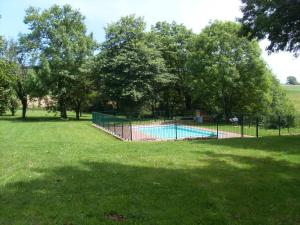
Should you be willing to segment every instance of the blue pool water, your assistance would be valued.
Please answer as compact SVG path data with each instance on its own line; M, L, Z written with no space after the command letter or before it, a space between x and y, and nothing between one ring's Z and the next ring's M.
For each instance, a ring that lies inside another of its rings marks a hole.
M144 133L145 135L160 139L176 139L176 127L173 123L169 125L161 125L151 126L137 127L137 130ZM196 128L189 127L181 125L177 125L177 139L192 138L200 138L215 137L216 133L215 132L203 130Z

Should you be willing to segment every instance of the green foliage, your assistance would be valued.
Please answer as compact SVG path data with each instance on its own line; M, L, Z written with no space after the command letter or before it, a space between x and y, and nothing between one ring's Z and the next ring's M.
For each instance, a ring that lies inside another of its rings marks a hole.
M155 86L156 86L164 82L165 74L166 70L164 61L161 56L159 51L151 44L151 41L148 35L145 31L146 25L144 21L141 17L136 17L132 15L132 16L123 17L118 21L109 25L105 28L106 34L106 39L101 47L101 51L97 58L97 72L100 76L100 79L105 88L104 92L110 99L116 103L116 107L124 109L126 111L139 111L145 102L155 95Z
M0 61L0 115L2 115L6 110L8 101L7 100L7 93L9 89L9 80L7 74L7 65L1 56ZM0 56L4 55L3 54L3 50L4 42L2 36L0 36Z
M12 85L14 81L14 77L13 76L15 68L15 64L11 63L8 61L3 57L4 53L4 39L0 38L1 41L0 46L1 53L0 62L0 115L2 115L9 108L10 102L11 97L13 92Z
M228 22L215 22L206 27L200 34L196 35L182 24L162 22L156 23L148 33L144 19L133 15L124 17L117 21L108 25L105 29L106 35L99 52L95 53L97 46L93 39L92 34L88 35L84 21L84 16L77 10L72 9L70 5L59 6L55 5L42 11L32 7L27 9L24 21L29 27L29 33L21 35L18 42L0 40L1 56L12 65L14 77L11 85L22 104L24 118L26 111L28 97L38 97L49 95L55 106L61 113L61 117L66 118L68 109L75 109L78 119L83 108L88 109L97 107L106 110L115 110L130 113L153 115L158 111L164 111L168 117L173 114L194 114L195 109L200 109L209 113L216 113L225 114L227 119L234 114L248 113L271 114L269 113L292 114L292 108L261 57L261 51L256 41L249 41L248 37L240 36L241 30L241 25ZM257 9L258 1L244 1L244 11ZM273 5L262 0L261 4ZM2 93L6 93L4 87L4 82L2 86ZM5 104L7 109L8 100L2 100ZM275 9L268 14L276 13Z
M284 118L288 118L289 120L290 121L284 120L282 119L280 123L281 123L282 128L283 127L287 126L287 123L293 124L293 122L295 119L295 115L296 115L294 106L293 105L288 98L284 89L280 84L278 80L277 80L274 76L272 80L271 91L271 104L270 104L266 113L268 120L268 128L276 128L278 127L278 123L279 117Z
M16 95L20 101L22 105L22 111L23 109L22 117L25 118L26 116L28 97L33 95L37 93L36 84L33 83L34 80L32 78L35 72L33 68L32 64L30 64L31 56L23 42L22 37L21 37L18 42L11 40L5 40L4 44L5 44L3 52L3 58L13 66L12 76L13 78L13 82L11 82L11 88L13 89L13 93L12 99ZM14 103L11 105L15 105Z
M287 80L286 84L291 85L295 85L299 84L296 77L292 76L288 76L287 79Z
M273 77L271 91L272 96L272 100L271 104L270 113L274 113L273 114L286 116L287 115L292 115L296 112L295 111L293 106L287 97L285 89L280 85L279 81L274 78Z
M25 24L28 24L31 32L23 37L23 40L32 51L39 50L40 67L39 76L43 84L52 96L53 99L57 99L59 103L59 109L63 118L67 118L66 110L70 105L69 103L78 101L78 95L86 93L86 89L82 89L81 80L84 84L89 77L81 75L80 68L85 62L87 57L92 56L95 45L91 35L86 35L86 27L84 23L84 18L79 11L72 9L70 5L61 6L55 5L41 12L38 9L31 7L26 11ZM74 104L73 108L78 108L78 104Z
M296 0L281 1L259 0L242 0L243 5L242 8L243 16L239 21L243 23L244 27L243 33L251 38L255 37L261 39L268 38L271 42L267 49L270 51L287 50L295 53L296 55L300 49L300 35L299 31L300 21L300 1Z
M94 88L93 77L93 71L92 69L94 65L94 61L92 60L84 60L78 70L77 74L73 78L73 84L70 90L71 100L75 106L75 110L76 114L78 120L83 106L88 102L90 95Z
M2 115L7 109L9 103L10 93L10 80L8 76L7 75L8 71L7 64L1 60L0 61L0 115Z
M191 76L188 71L187 64L188 56L191 50L191 40L194 35L191 30L187 29L184 25L180 24L163 22L157 22L151 29L152 40L156 47L160 52L166 64L167 70L170 75L168 81L165 86L162 86L161 95L161 104L167 111L171 107L178 112L185 112L191 110L191 95L190 91L191 85Z
M11 112L12 116L15 116L15 114L18 108L19 104L18 99L15 93L12 93L9 100L8 107Z
M238 35L240 31L240 25L230 22L222 22L216 21L204 29L194 40L194 49L191 54L189 66L194 77L193 86L193 94L194 100L202 110L214 113L223 113L228 117L233 114L244 113L256 113L265 111L269 102L269 91L272 76L261 57L260 49L257 42L249 40Z

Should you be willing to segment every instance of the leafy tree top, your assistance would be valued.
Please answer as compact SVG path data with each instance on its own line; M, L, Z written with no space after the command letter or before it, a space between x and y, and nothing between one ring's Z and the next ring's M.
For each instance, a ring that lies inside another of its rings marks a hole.
M178 24L175 22L170 23L164 22L157 22L151 29L152 34L156 40L155 42L157 46L156 47L162 54L170 73L179 74L186 72L185 66L187 59L188 54L190 49L189 49L192 37L194 36L192 30L188 29L182 24Z
M294 76L288 76L287 79L287 84L291 85L295 85L299 84L296 77Z
M196 79L193 84L195 92L195 100L199 102L200 107L211 112L223 113L228 116L234 113L247 112L252 113L263 108L265 104L269 101L268 90L270 86L270 79L271 75L261 57L261 51L257 42L253 40L251 41L244 37L239 35L241 25L233 22L227 22L215 21L204 29L194 40L194 48L190 57L189 66Z
M261 39L268 38L271 43L270 44L267 49L271 52L282 50L293 52L297 55L300 51L300 34L299 30L300 24L300 0L277 0L273 1L269 0L242 0L243 5L242 6L243 17L240 20L244 26L243 29L243 33L247 35L251 38L256 38Z
M164 79L165 67L164 62L159 52L152 43L151 36L145 31L146 25L143 18L131 15L122 18L116 22L108 25L105 29L106 33L106 39L101 46L101 51L97 58L97 69L101 79L108 88L105 93L114 100L127 105L128 107L130 104L141 103L148 96L153 93L153 83L160 82Z
M83 59L87 55L92 54L91 45L93 45L92 34L88 36L86 34L87 30L84 21L85 17L78 11L73 9L70 5L65 5L61 7L57 5L52 6L52 7L41 12L38 8L31 7L26 10L26 15L24 22L29 25L30 33L22 37L21 41L27 44L28 48L34 49L43 54L48 60L63 63L77 62Z

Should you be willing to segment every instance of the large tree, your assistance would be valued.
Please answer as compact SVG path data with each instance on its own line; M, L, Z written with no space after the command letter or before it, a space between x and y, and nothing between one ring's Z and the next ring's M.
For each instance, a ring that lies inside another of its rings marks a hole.
M286 94L286 92L278 80L273 76L272 80L270 94L271 92L271 103L269 108L267 109L269 110L268 113L272 115L279 116L277 115L286 116L293 116L295 112L294 106L291 103L288 98Z
M286 83L290 85L295 85L299 84L296 77L294 76L288 76L287 78L287 82Z
M137 111L156 94L154 87L158 85L164 80L165 65L160 53L151 43L151 41L147 33L145 32L146 24L141 17L131 16L122 17L119 21L108 25L105 29L106 33L106 39L101 47L101 52L97 58L97 68L101 78L101 84L104 88L104 92L119 110L131 111L132 112Z
M87 61L83 61L81 65L78 69L76 76L74 76L73 84L70 90L70 93L72 97L72 102L74 106L77 121L79 119L81 114L83 105L87 103L90 93L96 88L94 88L92 67L94 66L93 61L94 60L85 60Z
M0 35L0 51L1 55L0 62L0 115L2 115L6 110L8 102L7 100L6 91L8 89L9 85L6 73L6 65L2 58L3 47L3 43L4 43L3 39Z
M184 25L175 23L175 22L170 23L164 22L158 22L151 28L151 32L153 36L153 43L155 43L156 47L161 53L166 65L168 73L171 75L172 81L168 86L164 88L163 96L162 100L168 110L170 104L177 107L180 112L187 111L191 109L190 77L187 68L187 63L188 55L190 52L191 42L193 35L192 31L186 28Z
M28 98L31 90L31 86L30 86L28 81L29 77L33 74L33 70L31 68L30 70L30 65L28 62L29 57L27 53L28 53L26 49L22 44L11 39L12 40L6 40L4 46L4 58L12 65L14 65L13 77L13 81L11 84L14 90L14 92L18 98L22 105L22 116L23 120L26 116L26 114L28 103Z
M12 93L11 85L12 79L12 73L13 69L9 63L2 59L0 59L0 115L2 115L9 107L10 100Z
M213 113L222 113L228 118L234 114L243 113L254 113L261 112L265 109L269 99L269 90L271 82L271 75L261 57L261 52L257 42L248 40L247 38L239 36L240 29L240 25L232 22L222 22L216 21L208 26L195 38L194 45L194 49L191 55L189 64L191 71L194 75L193 89L192 89L194 100L200 109Z
M13 84L15 81L14 77L14 73L16 69L16 65L12 62L9 61L6 56L6 42L4 38L0 36L0 115L1 115L7 111L5 110L12 109L12 106L16 106L15 101L15 93L13 88Z
M78 99L78 94L84 94L87 89L79 89L83 86L77 84L87 78L81 75L80 68L90 56L92 56L95 45L91 34L87 36L87 31L84 22L84 18L79 11L72 9L70 5L61 6L55 5L41 12L40 10L32 7L26 10L26 16L24 22L29 25L30 33L26 35L25 39L29 47L36 52L39 56L40 71L46 72L40 76L44 84L48 89L53 99L58 100L58 105L62 118L67 118L67 111L68 107L75 108L77 112L80 111L80 103L75 99ZM77 85L77 96L74 95L74 86Z
M255 37L261 39L268 38L270 42L268 49L270 51L287 50L295 53L295 54L299 53L300 49L300 2L299 0L282 0L278 1L264 0L242 0L243 5L242 6L243 17L240 20L244 26L243 29L243 33L247 35L251 38Z

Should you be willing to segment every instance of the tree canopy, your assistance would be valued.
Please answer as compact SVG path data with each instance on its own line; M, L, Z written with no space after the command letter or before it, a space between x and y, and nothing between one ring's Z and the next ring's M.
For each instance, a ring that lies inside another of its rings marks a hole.
M7 109L12 109L13 115L16 107L15 97L15 93L13 87L13 85L15 81L14 77L14 73L16 69L16 64L12 62L9 61L6 57L6 40L2 37L0 35L0 115L1 115L6 112Z
M86 93L85 84L78 84L83 81L86 77L81 75L80 67L83 66L87 59L92 56L95 45L91 34L87 35L86 27L84 23L84 18L79 11L72 9L70 5L61 6L55 5L50 8L43 11L30 7L26 12L26 16L24 22L28 25L31 32L24 37L25 42L32 51L37 51L41 69L44 73L40 76L44 84L48 89L52 97L58 101L59 108L62 118L67 118L67 110L71 102L75 104L71 107L76 109L77 117L79 116L80 106L82 98L78 97L78 93L82 94Z
M232 22L222 22L216 21L204 29L194 40L194 49L190 58L190 64L191 72L195 77L193 84L194 99L198 104L201 109L215 113L223 113L228 117L235 113L256 113L265 109L268 102L268 91L270 84L270 73L261 57L260 49L256 41L250 41L246 38L239 36L240 29L240 25Z
M296 54L298 54L300 50L300 34L299 30L300 24L300 1L298 0L275 1L265 0L242 0L242 7L243 17L239 20L244 26L243 33L247 35L251 38L255 37L259 39L269 38L270 44L267 49L270 51L287 50Z
M3 60L0 60L0 115L2 115L6 111L9 106L10 99L11 95L11 83L10 85L12 78L11 78L13 67L12 69L12 65L8 63Z
M191 41L194 35L192 31L186 28L184 25L175 23L175 22L170 23L164 22L157 22L151 29L151 34L153 38L153 42L158 50L159 50L164 60L168 73L170 77L167 87L163 88L161 103L162 107L169 111L171 107L182 112L191 110L190 80L190 78L187 66L188 55L189 55L191 48Z
M289 76L288 75L286 84L292 85L296 85L299 84L296 77L294 76Z
M123 17L118 21L109 25L105 28L106 34L106 39L101 46L101 51L97 58L97 68L100 79L103 83L105 87L104 93L115 103L117 108L122 108L126 111L138 111L143 104L156 94L154 91L155 90L154 85L163 81L166 72L165 63L160 53L151 43L150 37L145 31L146 25L143 19L144 18L132 16Z
M49 96L53 102L53 110L59 110L62 118L67 118L67 110L74 110L78 120L82 110L114 110L136 116L150 114L154 115L162 110L166 116L192 114L198 109L209 113L225 115L227 119L234 115L249 113L270 114L274 113L290 114L292 109L280 85L261 57L261 51L257 42L253 37L262 38L267 37L272 41L269 50L287 49L297 53L299 45L298 36L293 27L299 21L283 27L283 34L279 33L277 26L284 24L278 17L286 7L286 20L291 21L299 16L293 17L294 9L290 9L290 4L299 4L291 0L288 5L282 2L270 3L273 1L243 1L243 25L237 23L216 21L211 23L197 35L181 24L159 21L148 30L144 18L133 15L125 16L105 27L105 41L97 44L92 35L87 33L84 16L69 5L60 6L56 5L44 10L31 7L27 9L24 21L29 29L28 33L20 35L18 39L10 41L0 38L0 114L10 108L13 114L16 107L17 97L21 103L25 118L28 99L34 97ZM290 76L289 82L295 82ZM276 26L270 23L276 21ZM284 36L288 31L290 36ZM270 17L265 20L264 16Z
M32 67L28 62L29 58L30 58L27 50L22 42L11 40L5 40L4 43L3 57L7 62L13 66L13 70L11 73L12 80L11 85L11 90L12 88L14 93L21 103L22 107L22 118L25 118L28 104L28 97L33 95L35 90L34 85L32 78L35 76L35 72ZM15 98L12 98L12 102L16 102Z

